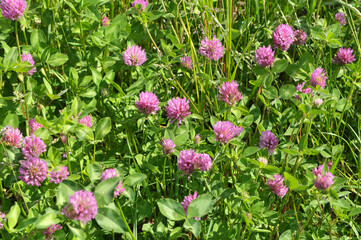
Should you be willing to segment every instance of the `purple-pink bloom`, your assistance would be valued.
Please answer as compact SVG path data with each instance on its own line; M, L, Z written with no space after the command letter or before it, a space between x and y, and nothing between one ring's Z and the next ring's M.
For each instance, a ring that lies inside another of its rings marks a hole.
M36 122L35 118L31 119L29 121L30 132L30 135L34 134L35 131L40 128L43 127L42 125L37 122Z
M62 226L58 224L54 224L50 225L45 231L43 231L44 236L45 234L45 240L52 240L54 239L53 237L53 233L54 235L55 231L63 229L62 228Z
M349 48L348 49L344 48L340 48L337 53L334 57L333 59L333 63L336 64L345 65L350 63L354 61L355 61L355 54L353 54L353 49Z
M273 193L274 193L278 196L282 198L285 196L288 190L283 184L284 178L280 175L277 174L273 176L274 180L270 179L268 179L267 184L271 189Z
M5 218L5 214L0 211L0 231L3 227L3 221L4 221L8 220Z
M280 24L273 33L273 41L276 48L279 48L284 51L287 51L291 45L294 41L294 32L292 28L292 27L289 26L284 24Z
M68 168L65 166L60 167L56 168L50 172L50 178L49 182L55 182L53 183L58 184L67 179L68 175L69 175Z
M139 66L143 64L146 60L146 54L144 50L140 47L136 45L133 46L129 47L128 47L126 51L124 52L123 57L124 60L126 65L131 66Z
M11 126L5 126L0 132L1 135L2 133L1 142L4 142L6 146L7 145L12 146L17 148L21 147L23 139L23 136L19 129Z
M65 206L62 212L66 217L70 219L79 220L84 224L88 221L90 221L95 218L96 214L97 216L98 208L97 203L95 197L92 192L89 192L85 190L75 191L74 193L69 199L69 205Z
M187 215L187 211L189 206L192 201L198 197L197 191L195 191L194 194L190 194L190 195L184 197L184 199L181 203L181 205L182 205L186 215ZM202 219L198 218L195 217L196 220L200 220Z
M103 181L109 178L115 177L119 177L119 175L116 170L117 169L106 169L102 174L102 181ZM121 194L123 194L126 189L124 187L123 189L123 184L121 180L115 189L114 192L114 197L116 197L120 195Z
M21 18L22 17L27 5L25 0L1 0L0 5L1 10L2 14L5 18L13 20L17 20Z
M210 60L218 61L223 55L224 53L224 49L220 40L217 39L215 35L213 38L213 39L208 40L208 38L207 37L201 41L201 45L199 49L198 53L204 56Z
M26 54L25 53L21 55L21 60L22 62L26 61L30 63L32 67L33 66L35 65L35 60L34 62L32 55L30 53ZM36 72L36 67L35 67L31 69L27 72L27 74L32 75Z
M48 171L48 167L46 162L42 160L41 160L37 157L32 157L27 160L23 161L22 160L21 166L19 170L19 179L26 183L28 185L37 186L41 186L41 182L42 182L46 179Z
M212 165L212 160L210 156L208 154L204 153L202 154L198 154L196 158L196 160L194 164L194 169L198 169L198 168L202 171L206 171L210 170L210 169Z
M313 104L315 107L319 107L323 102L324 101L320 98L315 99L313 102Z
M92 122L90 114L86 116L81 119L78 119L78 123L79 123L86 126L91 127L92 127ZM78 115L78 118L81 114L80 112Z
M327 72L322 68L318 68L314 70L311 76L310 83L311 86L316 87L318 84L322 89L326 87L326 83L327 75L326 77Z
M105 15L102 19L102 26L109 26L110 25L110 21Z
M195 143L198 144L201 142L201 138L200 134L197 134L194 139Z
M264 164L265 167L268 163L268 160L267 159L263 157L259 157L258 160L258 162L262 163L261 162Z
M335 15L335 20L339 22L341 26L342 26L346 25L346 21L345 14L341 12L337 13Z
M218 141L219 141L224 144L227 143L232 139L237 136L243 131L243 127L239 127L235 126L229 121L218 121L213 127L214 132L216 136L215 140Z
M260 66L265 67L271 67L275 59L274 56L274 52L271 47L270 44L268 47L262 46L264 47L259 47L255 52L255 59Z
M184 56L186 57L182 57L181 60L181 64L184 68L185 67L189 69L192 69L192 58L189 56Z
M306 82L301 83L303 84L298 84L296 88L297 91L305 94L309 94L313 91L312 90L311 88L307 88L303 89L303 85L304 86ZM297 100L301 100L300 96L297 94L295 94L295 97Z
M276 136L270 131L263 131L261 134L260 138L260 142L259 144L261 149L266 148L268 149L269 156L273 154L275 149L277 146L278 140Z
M296 30L294 33L294 39L295 37L293 44L296 45L304 45L307 39L307 33L302 30Z
M174 149L176 146L171 139L165 139L167 140L163 140L162 143L162 149L164 153L164 154L169 155L173 152L174 152Z
M22 152L26 159L29 159L35 157L39 157L41 154L42 153L46 151L46 145L40 137L36 137L35 135L33 135L25 137L23 143L24 143L24 147L22 148Z
M195 162L197 162L198 158L197 160L198 155L194 150L190 149L191 150L182 150L179 155L178 162L178 166L179 170L184 172L187 174L191 174L194 172L195 168Z
M136 0L132 3L132 7L136 9L136 4L140 4L141 6L141 10L143 11L147 6L149 4L147 0Z
M154 93L150 92L141 92L139 97L139 101L135 101L135 104L139 112L140 112L146 115L155 114L156 114L156 111L160 110L159 105L159 101L157 97Z
M323 165L319 165L319 166L315 168L312 172L315 176L316 177L314 180L315 187L320 190L324 190L328 188L334 183L333 180L334 177L331 172L327 171L323 174Z
M239 84L235 81L230 81L232 82L223 82L222 86L219 86L219 94L217 94L218 99L232 106L240 100L243 99L241 92L238 89Z
M172 99L168 101L168 105L166 107L167 115L168 119L170 119L172 124L175 121L177 121L177 125L179 126L185 118L186 117L192 113L189 110L189 102L186 98L182 98L176 97L177 98L172 98Z

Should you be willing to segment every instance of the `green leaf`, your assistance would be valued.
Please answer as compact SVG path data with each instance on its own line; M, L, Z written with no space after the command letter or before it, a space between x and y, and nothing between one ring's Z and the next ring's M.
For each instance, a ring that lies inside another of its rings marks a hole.
M280 235L279 240L287 240L292 239L292 233L290 229L288 230L287 230L281 234L281 237Z
M65 203L68 203L69 199L70 196L74 194L75 191L83 190L83 187L78 183L69 180L65 180L59 184L57 195L57 204L60 209Z
M193 218L191 219L187 219L184 224L184 228L186 228L186 229L191 231L195 237L198 237L201 232L201 225L199 221Z
M203 195L199 196L190 203L187 212L187 218L190 219L195 217L200 218L207 214L213 207L214 202L211 195L205 194L207 195Z
M46 46L46 43L47 41L45 33L40 29L34 29L32 33L30 39L31 45L34 49L39 50L39 48L42 48Z
M105 205L111 202L114 198L114 189L116 188L120 181L120 178L118 177L111 177L113 178L109 178L99 183L95 189L94 194L98 205Z
M256 74L261 76L267 74L269 71L264 67L259 66L255 66L253 69L253 70Z
M4 65L5 69L9 69L11 67L17 62L18 58L18 51L16 47L12 47L14 48L11 48L9 52L5 54L4 59L2 62L4 63Z
M16 225L18 221L20 214L21 211L19 206L17 202L11 207L11 208L9 212L6 216L8 222L8 226L11 231Z
M249 147L244 150L246 151L244 151L242 156L245 157L252 155L259 151L261 149L258 147Z
M68 61L68 56L64 54L60 53L56 53L56 54L51 55L47 62L49 65L54 66L54 67L63 65L64 63Z
M9 125L15 128L17 128L19 125L19 119L17 115L15 114L8 114L3 121L3 125L5 126Z
M284 84L286 85L283 85L280 89L279 93L281 98L286 100L289 99L294 96L296 91L295 86L288 84Z
M87 238L87 234L84 229L80 228L77 228L73 226L68 223L67 224L67 225L71 231L75 236L81 240L86 240Z
M273 81L274 77L272 73L267 73L269 74L265 75L264 80L264 84L265 88L269 88L271 85Z
M75 132L80 141L93 141L94 139L94 135L92 129L84 125L80 124L79 123L79 127L77 127Z
M99 226L105 230L110 232L114 231L116 233L125 233L126 226L120 214L116 211L110 208L99 208L96 216L95 219Z
M111 119L108 117L104 118L103 118L96 124L95 131L95 138L96 140L100 140L104 138L111 130Z
M302 154L297 150L295 149L282 149L282 151L289 154L294 156L298 156Z
M174 200L172 199L166 198L164 199L160 199L157 203L161 213L170 220L177 221L183 220L186 219L185 213L183 208L181 204Z
M51 161L54 166L55 166L61 161L61 157L60 153L55 147L51 146L48 151L47 154L48 159Z
M93 67L90 68L92 73L92 78L95 84L99 87L100 83L102 80L102 76L100 72L96 69Z
M34 224L35 228L40 229L44 229L48 227L53 224L56 224L62 221L61 218L59 218L57 214L53 213L47 213L41 216L38 216L36 221Z
M289 190L298 191L299 191L307 189L307 186L303 185L301 185L299 184L297 179L288 173L286 172L284 172L284 176L286 183L287 181L287 186L291 189Z
M272 72L276 73L280 73L286 70L288 66L289 63L287 59L282 59L277 61L276 61L273 66L272 68Z
M97 164L91 164L88 168L88 172L90 180L92 183L101 178L102 171L99 165Z
M353 207L352 207L350 212L349 215L350 217L355 216L361 214L361 208Z
M72 103L71 108L71 112L72 116L77 117L81 110L82 106L82 102L79 97L75 97Z
M124 182L125 185L129 186L133 186L141 182L145 179L146 179L146 175L142 173L137 173L127 176Z

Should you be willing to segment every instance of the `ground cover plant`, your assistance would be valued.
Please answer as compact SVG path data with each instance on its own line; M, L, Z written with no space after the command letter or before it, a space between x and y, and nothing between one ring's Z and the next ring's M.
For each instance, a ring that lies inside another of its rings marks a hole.
M360 103L361 78L360 43L361 5L360 1L322 0L237 1L231 0L134 0L0 0L0 145L0 225L1 239L296 239L360 239L361 229L361 154Z

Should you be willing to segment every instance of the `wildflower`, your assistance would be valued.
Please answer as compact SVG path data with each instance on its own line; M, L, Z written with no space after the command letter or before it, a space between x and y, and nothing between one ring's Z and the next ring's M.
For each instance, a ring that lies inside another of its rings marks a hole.
M132 7L136 9L137 8L136 6L137 4L141 5L141 10L143 11L147 6L149 4L148 1L144 0L136 0L132 3Z
M66 166L61 166L63 167L57 168L55 169L50 172L50 178L49 182L55 182L53 183L58 184L60 183L67 178L69 174L68 169Z
M0 211L0 231L3 227L3 221L4 221L8 220L5 218L5 214Z
M304 86L306 82L301 83L303 84L298 84L296 88L297 91L305 94L310 94L312 90L313 89L309 88L303 89L303 85ZM295 98L298 100L301 100L300 96L297 94L295 94Z
M270 45L267 47L264 46L259 48L255 51L255 59L260 66L265 67L271 67L275 59L274 58L274 52L271 47Z
M25 0L1 0L0 5L1 10L2 14L5 18L13 20L17 20L21 18L22 17L27 5Z
M135 45L135 46L128 47L126 51L124 52L123 57L124 60L126 65L131 66L139 66L143 64L146 60L146 55L144 50L140 47Z
M63 158L67 158L67 153L65 152L63 152L62 155ZM69 156L71 153L71 151L68 151Z
M335 20L339 22L341 26L342 26L346 25L346 21L345 14L341 12L340 12L336 14L335 15Z
M81 190L79 191L75 191L73 195L69 197L69 202L67 206L66 205L62 211L62 212L66 217L70 219L79 220L84 224L88 221L90 221L96 217L98 210L97 202L92 192L89 192L85 190Z
M40 137L36 137L35 135L31 135L24 138L24 147L22 148L22 152L26 159L29 159L33 157L39 157L41 154L42 153L46 151L46 146L44 142L42 141Z
M296 45L304 45L307 39L307 33L302 30L297 30L294 32L294 36L295 38L293 44Z
M340 48L337 53L334 57L333 59L333 63L336 64L345 65L350 63L354 61L355 61L355 54L353 55L352 56L353 52L354 51L350 48L346 49L347 48Z
M106 169L102 174L102 181L103 181L109 178L114 177L119 177L119 175L116 170L117 169ZM126 189L124 187L123 189L123 184L121 180L115 189L114 192L114 197L116 197L120 195L121 194L123 194Z
M19 179L26 183L28 185L37 186L41 186L41 182L42 182L46 179L48 171L48 167L46 162L36 157L32 157L27 160L22 162L21 166L19 170Z
M65 144L66 144L68 139L66 135L63 133L61 133L59 137L62 143Z
M92 127L92 122L90 114L86 116L81 119L78 119L78 123L79 123L86 126L91 127ZM78 118L81 114L80 112L78 115Z
M156 114L156 111L160 110L159 106L159 101L157 97L154 93L150 92L141 92L139 97L139 101L135 101L135 104L137 108L139 111L140 112L146 115L152 114Z
M202 154L198 154L196 158L196 160L194 164L194 169L198 169L198 168L202 171L206 171L210 170L212 164L212 160L210 156L208 154L204 153Z
M289 26L284 24L280 24L276 29L274 33L273 31L273 41L276 48L279 48L284 51L287 51L292 43L294 42L294 33L293 29Z
M18 128L14 128L11 126L7 126L1 130L0 133L2 134L1 141L2 142L6 143L4 144L7 145L12 146L17 148L21 147L23 138L23 136L19 129Z
M36 122L35 118L31 119L29 121L30 132L30 135L33 135L36 130L44 126L42 126L42 125L37 122Z
M45 231L43 231L44 236L45 234L45 240L52 240L54 239L53 237L53 233L54 235L55 231L63 229L62 228L62 226L58 224L54 224L50 225Z
M327 72L322 68L318 68L314 70L311 76L310 85L314 87L316 87L318 84L322 89L326 87L326 81L327 77L326 76Z
M195 163L196 163L198 159L197 160L198 155L194 150L190 149L191 150L182 150L179 155L178 162L178 166L179 170L184 172L187 174L191 174L194 172L195 168Z
M220 40L217 39L215 35L210 41L207 37L201 41L201 45L199 49L198 53L204 56L210 60L218 61L223 55L224 53L224 49Z
M224 144L225 143L227 143L232 139L237 136L243 131L243 127L238 127L233 125L231 122L227 121L218 121L213 127L215 135L216 135L216 141L219 141Z
M280 174L279 176L278 174L273 176L274 180L270 179L268 179L267 184L271 189L273 193L274 193L278 196L282 198L285 196L288 190L283 184L284 179Z
M201 138L200 134L197 134L194 139L195 143L198 144L201 142Z
M315 107L319 107L323 102L324 101L320 98L315 99L313 102L313 104Z
M177 121L177 125L179 126L184 120L186 116L190 115L191 112L189 110L189 101L185 99L187 98L182 98L176 97L178 98L172 98L172 99L168 101L168 105L166 106L167 116L171 121L171 123L175 121Z
M110 21L105 15L102 19L102 26L109 26L110 25Z
M184 199L181 203L181 205L182 205L186 215L187 215L187 211L189 206L192 201L198 197L197 191L195 191L194 194L190 194L190 195L184 197ZM198 218L195 217L196 220L200 220L202 219Z
M185 67L189 69L192 69L192 58L189 56L184 56L186 57L182 57L181 60L181 64L184 68Z
M319 166L315 168L312 172L315 176L316 177L314 180L315 187L320 190L324 190L328 188L334 183L333 180L334 177L331 172L328 171L323 174L323 165L319 165Z
M258 159L258 163L259 162L264 164L265 167L268 163L268 160L267 159L263 157L259 157Z
M169 155L173 152L174 152L174 149L176 146L171 139L165 139L167 140L163 140L162 143L162 149L164 153L164 154Z
M276 136L270 131L264 131L261 133L260 140L260 148L267 148L268 150L269 155L271 155L273 154L278 142L278 140Z
M32 67L33 66L35 65L35 60L34 62L32 55L29 53L27 54L22 54L21 56L21 60L22 62L26 61L30 63ZM27 74L32 75L36 72L36 67L35 67L31 69L27 72Z
M240 100L243 99L242 95L239 91L238 89L238 85L236 81L233 81L229 82L223 82L222 86L219 86L219 94L217 94L217 96L219 100L224 102L227 103L232 106Z

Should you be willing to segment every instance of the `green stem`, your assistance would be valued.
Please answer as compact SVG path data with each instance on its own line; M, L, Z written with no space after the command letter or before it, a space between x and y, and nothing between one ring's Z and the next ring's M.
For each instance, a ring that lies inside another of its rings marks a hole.
M20 61L21 59L21 53L19 40L18 33L18 23L19 25L18 21L15 21L15 29L16 39L19 56Z
M136 240L135 235L134 237L133 233L128 224L124 214L122 210L122 208L120 204L118 199L117 198L116 202L120 212L122 219L126 226L128 231L130 234L133 240Z

